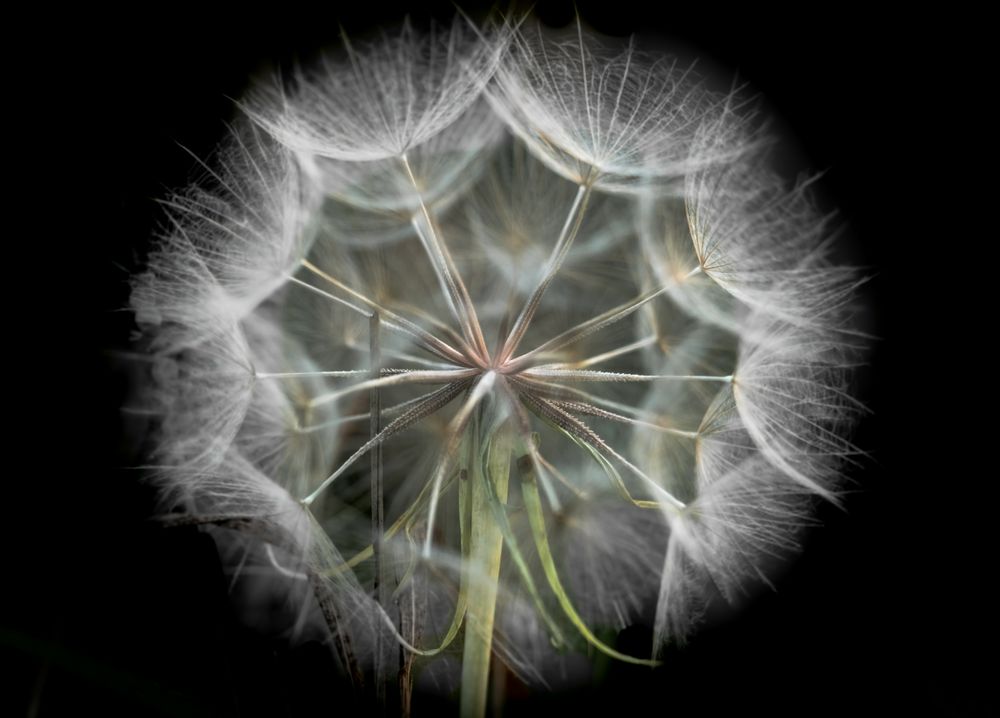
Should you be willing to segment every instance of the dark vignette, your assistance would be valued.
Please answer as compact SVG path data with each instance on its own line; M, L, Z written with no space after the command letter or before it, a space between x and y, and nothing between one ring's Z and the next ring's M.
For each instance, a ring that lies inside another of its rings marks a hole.
M129 375L112 352L128 347L127 276L141 265L151 232L160 218L153 198L185 184L197 168L178 143L202 158L211 154L249 77L272 62L287 63L336 38L339 24L352 36L395 22L404 14L450 16L449 3L430 3L418 11L399 3L373 3L349 8L268 8L266 12L185 10L176 7L87 15L62 38L38 51L60 61L55 88L69 99L50 120L83 149L63 187L87 208L73 213L74 231L55 237L75 299L49 353L53 375L75 380L74 393L57 412L43 407L28 417L36 426L62 420L59 443L44 434L28 445L31 502L13 503L15 590L6 593L0 631L0 653L13 668L3 680L12 715L329 715L365 715L371 706L347 700L345 688L329 678L329 660L320 646L295 649L244 629L229 607L213 541L198 530L162 531L148 522L153 499L127 467L138 459L135 422L120 415ZM855 438L873 457L852 475L858 486L844 513L827 506L804 552L773 592L760 595L737 618L705 630L656 673L615 665L602 685L565 696L510 698L510 715L563 711L663 712L884 713L985 714L997 699L986 696L989 663L976 659L977 646L996 646L996 621L981 582L987 532L983 507L951 488L954 511L942 511L931 499L965 470L944 464L921 446L941 422L929 406L908 405L909 381L899 337L936 330L897 310L902 273L936 271L922 253L929 241L901 218L920 214L919 200L901 191L905 150L920 147L901 104L908 84L902 23L849 10L816 10L803 17L714 8L653 10L624 3L578 2L579 14L595 29L620 36L637 30L705 56L749 82L799 141L802 169L825 170L825 201L839 208L855 242L854 260L872 269L867 294L873 313L871 330L880 336L858 381L872 413ZM561 25L573 17L570 2L543 2L536 9L545 21ZM909 411L926 416L927 433L899 433L898 422ZM639 630L622 636L622 647L640 650L649 637ZM914 267L894 261L902 245L910 250ZM930 370L949 366L929 350ZM474 16L484 8L460 2Z

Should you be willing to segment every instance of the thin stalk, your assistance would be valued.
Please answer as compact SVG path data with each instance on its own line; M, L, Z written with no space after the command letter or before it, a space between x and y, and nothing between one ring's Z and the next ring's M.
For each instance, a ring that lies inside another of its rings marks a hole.
M380 313L382 323L388 328L404 332L417 340L420 346L446 361L463 365L469 365L463 354L409 320L387 309L371 299L351 288L343 282L329 274L305 259L300 266L336 287L372 310ZM293 277L290 280L322 295L344 304L367 317L370 316L370 312L365 311L348 302Z
M493 516L490 505L491 495L503 505L507 500L511 454L513 445L510 427L505 424L489 438L485 453L485 473L482 461L473 461L469 478L471 494L470 557L466 570L477 572L470 582L467 603L467 614L460 694L460 715L464 718L481 718L485 716L490 675L493 629L503 544L503 535Z
M625 415L609 411L593 405L581 402L569 402L557 400L552 400L553 404L571 413L582 414L643 427L684 438L697 439L701 435L696 431L684 430L669 426L633 418Z
M541 279L518 316L504 344L500 360L506 362L513 356L525 334L541 302L542 297L559 270L574 241L583 221L592 188L592 181L588 178L587 182L581 183L571 205L559 237L551 253Z
M451 311L459 322L467 341L476 347L481 357L488 359L489 355L473 303L450 254L438 233L434 221L424 200L406 153L403 153L400 158L418 199L423 219L427 226L427 233L422 232L419 221L414 217L413 225L426 251L441 284L443 293Z
M583 369L635 351L654 344L658 339L654 334L626 345L594 356L574 361L560 362L548 365L544 365L545 368L560 369Z
M406 527L411 525L416 514L424 508L430 494L431 484L427 483L410 506L389 526L384 535L383 540L388 540L393 538ZM369 544L349 559L340 564L325 571L322 575L336 576L373 557L373 546ZM447 490L457 475L457 473L449 478L443 485L442 490Z
M292 283L302 287L316 294L343 306L365 317L370 317L370 313L343 299L327 292L293 276L289 276L288 280Z
M667 287L661 287L645 293L627 302L566 330L560 334L526 353L517 357L510 361L510 371L519 371L531 365L539 355L554 352L583 339L624 319L660 295L667 291Z
M590 445L618 461L646 483L653 490L654 494L664 499L674 512L685 509L686 505L663 488L644 472L615 450L587 425L551 401L528 393L521 393L520 395L525 404L541 418L561 431Z
M660 665L658 661L637 658L620 652L601 641L584 622L572 604L571 600L560 580L548 540L541 500L537 485L534 465L528 455L518 461L521 491L526 511L540 561L544 572L550 586L566 616L589 643L605 654L621 661L638 665L651 666Z
M372 540L374 567L373 593L378 603L388 610L389 606L389 593L383 570L384 503L382 465L383 455L381 442L377 442L370 451ZM381 630L375 630L375 688L377 704L384 715L386 707L386 689L390 672L385 660ZM380 315L374 311L369 322L370 367L372 380L379 378L381 371L380 332ZM370 439L374 440L381 432L381 392L379 386L373 386L369 392L369 423Z
M377 387L381 387L408 384L451 384L476 376L478 371L472 369L458 369L454 370L407 370L399 373L363 381L342 389L326 393L310 399L309 406L319 406L331 403L351 394Z
M469 578L467 571L462 571L452 621L437 647L419 650L419 655L428 657L436 655L448 648L458 634L466 615L466 606ZM470 528L469 511L470 493L467 469L463 468L457 472L460 534L460 546L463 565L468 565L469 555L469 534ZM406 526L406 534L411 546L411 557L409 566L398 583L396 591L397 597L411 581L417 566L417 556L416 543L411 534L412 522L415 517L411 517ZM465 462L474 460L469 458L471 441L463 439L463 447L459 454L466 457ZM416 590L411 586L410 594Z
M535 379L555 379L565 381L596 382L629 382L674 381L699 381L729 383L733 380L733 375L718 376L714 375L654 375L614 372L580 369L564 369L541 367L537 367L522 372L524 377Z
M446 405L466 388L467 384L463 382L456 382L447 385L429 395L404 414L393 420L375 436L370 439L345 461L332 473L310 494L300 502L308 506L338 477L363 455L392 435L407 428L416 422L436 412ZM376 382L375 386L382 386Z
M374 379L378 376L366 370L332 370L330 371L283 372L256 372L255 377L258 379L287 379L309 377L332 377L330 378L356 376L364 374L370 374ZM372 315L371 320L376 315Z
M536 380L525 381L519 377L514 383L528 386L532 392L538 396L558 401L582 401L593 405L615 410L623 414L653 422L661 419L660 415L584 391L576 387L550 382L543 382Z
M423 552L425 558L430 557L433 538L437 507L441 486L445 473L451 465L451 455L458 447L464 432L480 403L489 395L497 376L495 372L489 371L478 380L465 402L453 418L448 428L448 434L444 444L439 466L436 470L432 484L426 534Z

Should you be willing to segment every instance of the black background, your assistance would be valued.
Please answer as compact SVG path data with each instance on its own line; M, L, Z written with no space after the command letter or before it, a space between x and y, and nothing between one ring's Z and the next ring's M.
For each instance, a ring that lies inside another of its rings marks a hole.
M242 631L228 610L212 544L195 532L165 534L146 525L151 500L129 469L129 425L120 415L126 384L110 352L128 347L127 278L140 262L159 215L153 198L185 184L197 167L188 153L208 157L250 76L268 62L285 62L335 39L341 24L351 36L398 21L409 8L400 3L371 3L318 10L287 4L227 11L172 7L144 11L96 12L61 18L59 35L42 33L23 55L38 73L31 94L56 98L34 114L24 96L15 97L11 115L45 127L45 149L22 182L43 202L31 209L32 231L16 236L29 258L10 262L35 280L11 312L25 321L14 363L36 367L33 377L15 373L10 396L26 435L9 448L16 456L6 505L10 574L0 630L0 655L13 665L2 681L15 716L35 704L39 715L352 715L365 713L329 676L322 650L294 652ZM645 9L626 3L579 3L583 21L610 35L640 31L680 45L749 81L799 142L804 167L826 171L823 190L851 227L857 260L872 270L868 293L877 341L859 383L871 411L855 438L873 457L853 475L858 491L849 497L846 512L823 508L824 528L811 534L804 553L777 585L729 622L706 630L657 673L620 669L598 689L510 705L513 712L611 709L618 714L766 712L773 714L898 713L983 716L998 707L991 685L998 634L988 580L993 572L991 518L994 473L973 466L972 422L941 404L974 378L955 375L986 364L954 359L948 343L967 357L970 341L934 300L948 285L952 259L932 249L950 238L932 218L956 205L955 192L940 189L938 123L948 80L936 59L941 36L916 17L875 17L851 8L775 13L714 7ZM571 3L542 2L538 12L555 24L572 19ZM449 4L429 5L446 18Z

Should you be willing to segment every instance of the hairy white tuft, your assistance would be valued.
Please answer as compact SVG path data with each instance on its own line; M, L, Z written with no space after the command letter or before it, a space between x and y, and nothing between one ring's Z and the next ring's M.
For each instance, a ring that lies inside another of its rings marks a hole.
M498 111L521 140L555 171L578 183L597 170L600 187L614 191L631 191L651 185L675 183L691 171L739 154L741 146L716 146L695 143L703 126L714 126L733 100L730 96L710 91L691 66L682 65L678 59L638 51L631 43L624 50L601 42L577 26L576 32L560 36L544 30L540 25L525 24L513 35L512 48L496 73L496 88L489 95Z
M345 37L344 52L339 56L324 57L315 69L298 72L288 90L278 80L253 92L246 104L247 112L284 143L302 153L349 161L368 161L397 156L420 145L451 124L476 101L504 53L508 33L505 28L494 29L488 37L467 23L457 22L446 28L432 27L425 36L406 21L400 31L355 48Z
M306 178L291 154L254 124L244 121L232 129L213 166L205 164L203 178L185 192L165 200L166 226L150 256L148 270L135 279L131 302L139 325L157 329L150 334L166 349L173 343L174 328L188 341L212 336L249 314L259 303L286 282L288 274L305 254L314 238L314 219L320 194Z

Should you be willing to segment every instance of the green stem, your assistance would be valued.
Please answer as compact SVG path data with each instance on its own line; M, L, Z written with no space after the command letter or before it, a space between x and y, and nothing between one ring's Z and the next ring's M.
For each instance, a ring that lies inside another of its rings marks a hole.
M620 652L601 641L585 623L577 612L560 580L548 540L541 500L538 490L534 466L530 456L524 456L518 462L521 492L529 522L543 570L550 586L566 616L588 642L602 653L627 663L654 667L660 665L659 661L636 658Z
M474 451L469 476L471 499L469 561L465 571L470 572L468 583L467 611L460 700L460 715L464 718L481 718L485 716L490 673L493 629L504 535L495 520L490 506L491 498L505 504L507 499L512 441L510 429L504 425L489 437L485 452ZM478 456L485 456L485 462L478 460ZM479 426L472 430L477 435Z

